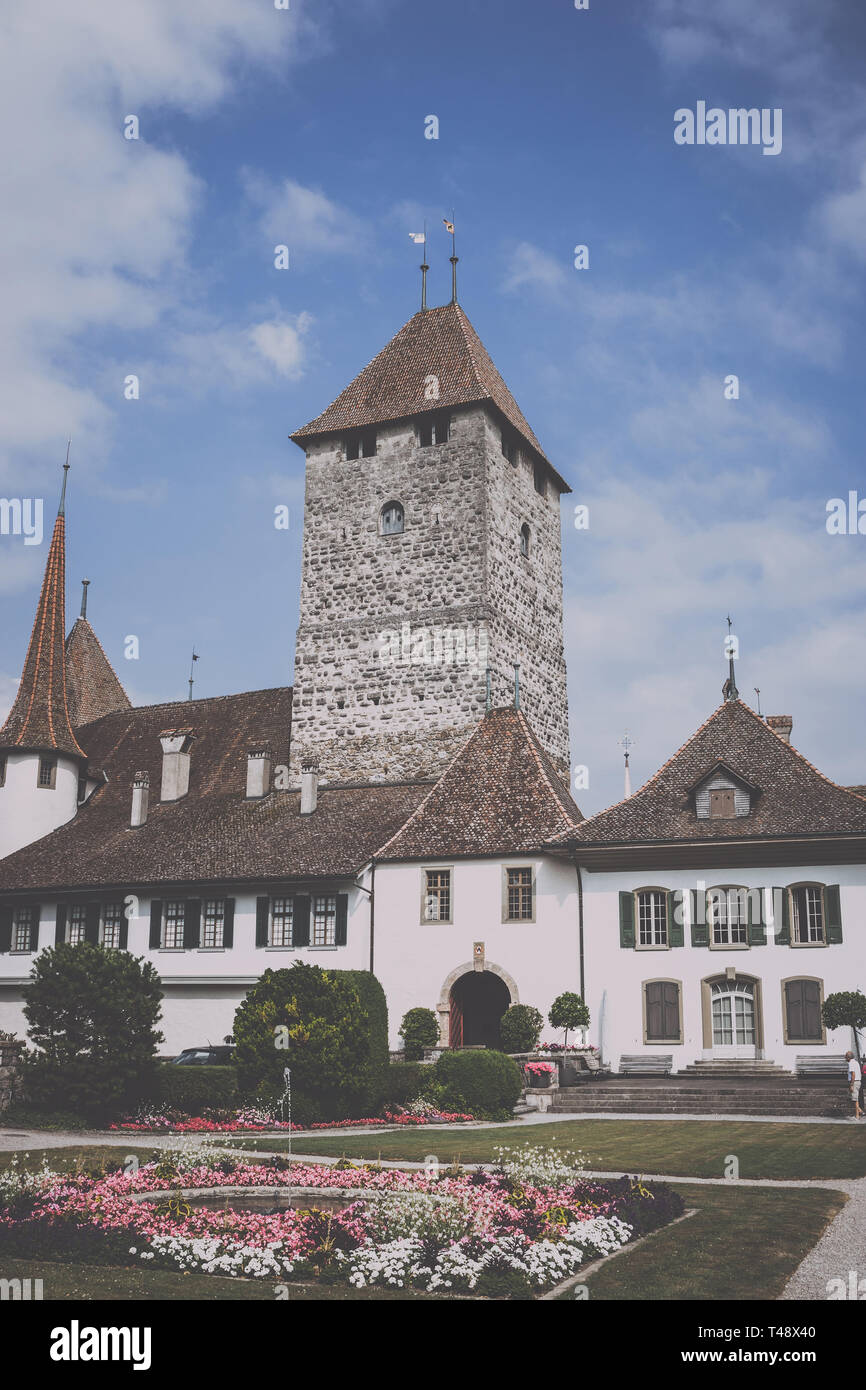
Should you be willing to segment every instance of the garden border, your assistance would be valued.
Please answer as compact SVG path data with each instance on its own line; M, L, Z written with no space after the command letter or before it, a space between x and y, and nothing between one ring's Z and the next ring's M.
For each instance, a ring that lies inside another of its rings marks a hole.
M606 1255L600 1257L575 1275L570 1276L552 1289L537 1296L536 1301L554 1300L570 1289L582 1283L608 1261L634 1250L647 1241L698 1213L699 1208L690 1208L671 1221Z

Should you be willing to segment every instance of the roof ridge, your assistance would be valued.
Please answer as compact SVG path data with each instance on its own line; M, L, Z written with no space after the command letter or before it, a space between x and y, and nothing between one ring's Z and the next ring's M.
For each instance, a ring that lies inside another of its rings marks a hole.
M560 792L554 784L547 770L538 745L535 733L521 708L516 710L519 721L523 727L533 755L543 776L563 815L567 827L581 822L575 822L561 799Z
M801 753L799 749L778 733L775 728L766 723L765 717L761 716L744 702L737 700L766 731L773 734L788 751L808 768L821 780L836 790L840 791L858 800L865 799L846 787L833 781Z

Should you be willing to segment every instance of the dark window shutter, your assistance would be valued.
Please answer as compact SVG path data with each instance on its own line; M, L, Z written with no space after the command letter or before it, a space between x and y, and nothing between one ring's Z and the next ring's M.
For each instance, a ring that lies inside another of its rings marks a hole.
M270 898L263 895L256 898L256 947L264 947L268 945Z
M684 910L684 892L668 891L667 896L667 910L668 942L671 947L679 947L684 945L684 927L682 919ZM679 921L676 920L679 914Z
M776 944L786 946L790 944L790 910L789 893L786 887L779 888L773 887L773 912L776 929ZM781 926L776 919L780 903L781 903Z
M621 891L619 895L620 945L624 948L635 948L634 898L632 893Z
M347 944L348 894L337 894L336 904L335 945L340 946Z
M34 952L38 951L40 930L41 906L38 904L32 904L32 924L30 938L30 950Z
M650 982L645 985L646 1005L646 1035L648 1041L655 1041L663 1038L663 1005L662 986L661 982Z
M233 934L234 924L235 902L235 898L226 898L224 905L224 918L223 941L223 946L230 949L233 945Z
M161 945L162 933L162 919L163 901L158 899L152 899L150 906L150 921L149 944L150 949L159 949Z
M803 980L803 1005L804 1027L803 1037L818 1042L823 1041L823 1022L821 1012L821 990L818 982L813 980Z
M201 920L201 899L188 899L185 904L183 941L184 949L197 949L200 944Z
M9 952L11 948L13 912L11 906L4 905L0 907L0 952Z
M119 944L118 949L123 950L128 949L128 935L129 921L125 902L124 901L119 928Z
M66 937L67 906L65 903L58 903L56 909L55 945L59 945L65 941Z
M309 946L310 936L310 897L306 895L294 897L293 916L293 946Z
M805 1035L802 1030L804 1026L803 1013L803 987L804 981L795 980L786 982L785 986L787 1031L789 1039L802 1040Z
M664 1011L663 1024L665 1041L680 1041L679 1004L679 985L672 982L664 982L662 988Z
M693 947L705 947L709 945L709 936L706 907L706 894L699 894L698 890L691 890L692 897L691 928L691 943Z
M832 885L824 887L825 936L828 944L841 944L843 939L841 917L840 889L839 885Z
M98 903L88 903L86 907L85 928L85 940L90 943L98 945L99 937L100 909Z
M751 946L766 945L766 935L762 912L755 913L754 909L752 892L747 889L748 917L748 939Z

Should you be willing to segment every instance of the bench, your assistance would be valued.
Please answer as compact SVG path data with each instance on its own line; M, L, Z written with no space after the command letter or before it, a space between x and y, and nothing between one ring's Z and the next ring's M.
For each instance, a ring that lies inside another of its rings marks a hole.
M823 1076L835 1076L847 1074L847 1061L845 1057L840 1055L824 1056L808 1056L802 1055L796 1057L796 1070L798 1077Z
M659 1054L655 1055L621 1055L619 1069L621 1073L627 1075L670 1075L672 1071L673 1054Z

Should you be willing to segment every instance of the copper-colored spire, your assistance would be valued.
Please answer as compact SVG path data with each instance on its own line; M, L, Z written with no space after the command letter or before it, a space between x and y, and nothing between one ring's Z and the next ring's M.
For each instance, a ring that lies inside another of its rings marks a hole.
M7 750L56 751L82 758L86 756L76 739L71 724L67 701L64 652L65 628L65 503L68 463L64 465L64 479L60 505L52 537L35 620L21 680L13 707L0 733L0 748Z

